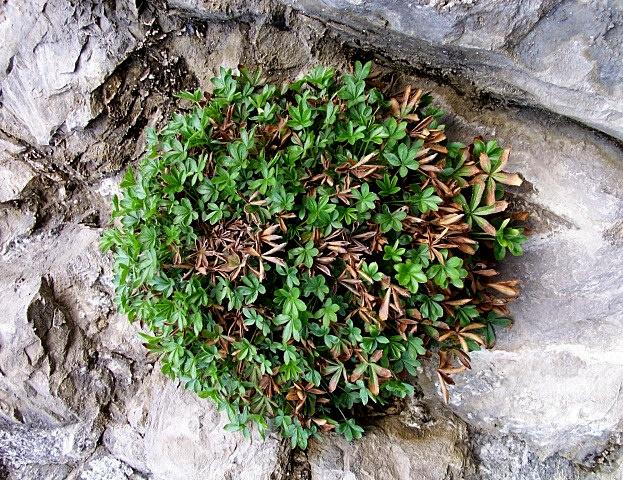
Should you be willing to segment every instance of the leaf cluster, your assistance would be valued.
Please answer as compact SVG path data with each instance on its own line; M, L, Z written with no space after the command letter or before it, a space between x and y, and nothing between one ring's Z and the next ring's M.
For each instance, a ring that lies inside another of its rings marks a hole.
M222 70L212 81L213 93L182 92L179 96L192 106L174 116L160 132L149 130L145 156L137 170L127 170L113 206L113 226L104 233L101 246L114 252L114 280L118 305L131 321L140 322L146 347L159 354L163 372L204 398L209 398L230 415L228 429L248 434L250 425L276 428L295 445L304 448L311 437L334 429L350 440L362 436L354 411L388 404L413 393L410 378L417 373L422 358L439 351L439 378L445 394L452 374L469 367L469 352L494 345L495 327L509 324L506 303L517 295L516 281L495 281L494 258L521 254L525 237L518 214L508 215L503 186L520 184L519 176L503 172L509 151L479 138L469 145L448 142L440 120L443 114L422 91L409 88L393 99L368 82L372 65L357 62L353 72L339 76L332 68L318 67L296 82L280 87L263 82L258 72Z

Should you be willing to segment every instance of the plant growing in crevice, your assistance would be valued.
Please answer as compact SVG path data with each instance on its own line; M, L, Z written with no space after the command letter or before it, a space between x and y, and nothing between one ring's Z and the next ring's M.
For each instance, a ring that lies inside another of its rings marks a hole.
M495 327L509 325L507 303L518 294L516 281L495 281L494 258L521 254L525 236L514 215L508 215L503 186L520 184L519 176L502 172L509 154L494 142L477 139L469 145L448 142L440 120L444 114L431 103L431 96L408 87L398 98L388 98L368 82L371 65L357 62L352 73L339 76L330 68L318 67L296 82L280 87L263 82L258 72L222 70L213 80L213 94L198 91L179 94L193 106L175 116L160 132L149 130L145 156L137 170L128 170L121 184L121 195L114 199L113 226L104 233L101 246L114 252L114 279L118 304L131 321L140 322L146 347L159 354L163 372L226 411L230 420L227 429L248 434L250 425L276 428L295 445L304 448L311 436L334 429L350 440L362 436L353 409L387 404L414 392L409 378L417 373L422 358L439 352L438 374L445 397L453 374L469 367L469 352L494 345Z

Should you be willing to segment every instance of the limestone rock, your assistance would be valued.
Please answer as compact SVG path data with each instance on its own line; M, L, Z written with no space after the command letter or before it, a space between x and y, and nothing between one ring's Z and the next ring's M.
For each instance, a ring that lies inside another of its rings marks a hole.
M449 90L442 88L445 100L438 100L454 113L449 128L453 138L467 139L477 133L498 138L501 144L513 147L508 169L521 172L526 182L515 194L518 201L532 212L530 223L532 231L524 256L506 259L504 275L521 279L522 291L518 300L510 305L516 322L512 328L501 332L495 349L473 354L473 371L456 376L457 387L452 389L451 406L470 425L490 431L513 434L526 441L544 458L557 452L579 463L605 448L612 436L623 430L623 340L619 334L623 327L623 239L622 233L623 192L619 186L623 174L623 155L618 145L560 120L539 118L528 112L490 110L476 111Z
M2 426L0 436L0 456L9 464L15 467L51 464L70 464L82 461L94 448L102 427L97 424L101 406L110 401L112 376L103 364L94 360L91 342L61 299L58 289L62 282L55 286L53 278L55 274L53 260L46 265L43 261L34 262L37 268L42 268L38 276L14 258L9 269L8 263L1 262L3 272L0 304L4 319L0 328L0 398ZM71 269L71 262L64 262L63 268ZM64 261L58 251L52 257ZM74 281L74 288L85 287Z
M140 39L140 31L137 27L137 12L134 0L126 0L112 3L96 0L75 3L67 0L30 0L4 2L0 9L0 36L3 40L3 47L0 53L0 86L2 93L1 122L18 138L33 139L40 144L48 144L52 136L61 128L67 131L84 127L99 111L99 107L92 103L92 94L136 45Z
M343 33L351 43L367 45L424 70L431 69L442 72L452 81L459 75L496 94L523 104L535 105L569 117L623 139L623 8L619 2L603 0L588 2L557 0L540 0L527 2L498 0L471 1L419 0L370 1L350 0L287 0L288 4L310 15L328 21L331 27Z
M584 478L577 466L568 460L558 456L545 459L540 458L523 443L512 437L491 435L472 434L471 439L472 449L477 465L477 479L482 480L579 480Z
M6 250L14 242L26 236L30 233L36 222L36 218L32 212L11 205L5 204L0 206L0 252Z
M144 439L145 459L147 466L157 480L218 480L226 478L244 480L268 480L272 478L279 478L284 459L287 455L280 439L270 436L265 441L255 434L249 440L243 439L242 435L229 433L222 428L228 423L226 415L219 413L209 401L200 399L194 394L179 387L159 373L155 374Z
M29 165L15 157L25 149L10 142L0 139L0 177L2 181L0 184L0 203L18 199L22 191L35 175L35 173Z
M399 416L392 416L380 419L374 426L368 427L362 439L349 443L343 437L335 435L327 436L320 441L312 442L308 455L312 480L408 480L412 479L425 480L449 480L463 477L471 467L466 445L467 429L461 421L438 409L431 415L425 405L413 404Z
M78 475L77 480L143 480L147 477L137 473L130 467L114 457L103 454L92 459L82 467Z
M212 403L198 398L194 393L185 390L160 373L156 368L127 399L121 410L115 413L104 434L104 445L112 455L139 472L148 472L154 480L230 479L281 479L288 450L278 437L269 436L263 441L255 432L251 439L244 439L241 434L226 432L223 427L228 423L226 416L218 412Z

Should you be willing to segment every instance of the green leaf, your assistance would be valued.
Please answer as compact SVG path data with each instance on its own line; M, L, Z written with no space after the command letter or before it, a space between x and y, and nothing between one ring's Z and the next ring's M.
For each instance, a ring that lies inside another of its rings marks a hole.
M302 130L313 125L313 111L307 100L307 95L296 95L297 105L288 108L288 112L290 117L290 121L288 121L288 125L295 130Z
M396 153L392 153L387 151L384 152L384 156L390 165L399 168L399 175L403 177L407 176L409 170L416 171L419 167L419 163L416 159L419 150L424 142L420 140L412 144L406 143L399 144Z
M386 138L386 148L392 148L398 141L403 139L406 135L407 122L402 122L398 123L393 117L386 120L383 124L384 130L384 134Z
M303 287L304 296L314 295L320 299L318 300L324 301L325 297L329 292L330 290L326 283L325 277L322 275L316 275L312 276L308 276L304 282L304 289Z
M360 439L364 431L361 427L356 424L354 420L349 419L342 423L337 426L336 431L344 436L347 441L352 441L356 439Z
M422 270L422 265L411 260L405 260L407 262L395 264L394 268L397 272L395 276L399 283L401 285L406 288L412 293L417 293L420 283L425 283L427 280L427 276Z
M435 195L435 189L431 186L430 186L421 191L415 194L411 197L411 201L415 208L416 208L422 213L426 213L430 211L438 211L440 204L444 201L439 196Z
M325 302L321 308L314 314L314 318L321 319L322 323L324 327L329 327L330 324L337 321L337 313L340 309L339 305L333 303L329 297Z
M389 245L384 245L384 251L383 260L390 260L394 262L401 262L402 258L406 251L406 249L399 246L399 242L396 241L393 246Z
M319 255L319 250L314 247L313 241L308 241L304 246L295 248L290 251L288 255L290 259L294 259L294 266L306 266L307 268L311 268L313 264L315 257Z
M200 89L196 89L194 92L184 91L175 94L175 96L181 99L187 100L198 104L201 100L203 97L203 93Z
M402 221L407 217L407 213L403 210L395 210L392 213L387 205L382 205L382 213L379 213L374 216L374 221L381 227L381 232L386 233L392 230L400 232L402 228Z
M365 281L369 283L378 282L384 277L383 273L379 271L379 268L377 262L373 262L369 263L363 262L360 268L360 275L363 279Z
M193 210L193 207L188 198L184 198L178 203L174 204L172 208L172 212L175 216L174 220L173 220L175 224L179 224L185 226L190 226L192 222L198 218L198 213Z
M444 301L444 296L440 294L436 294L431 296L427 295L419 295L416 297L416 301L421 302L419 309L423 317L427 318L434 322L443 316L443 310L442 306L438 302Z
M380 189L379 195L384 197L391 196L399 192L400 188L398 185L399 178L396 176L389 176L388 174L384 174L383 178L381 180L377 180L377 184Z
M242 278L243 287L241 285L238 289L245 299L246 303L251 304L255 302L260 294L266 293L266 289L264 285L261 284L259 278L252 274L248 274Z
M375 193L370 191L369 184L363 183L360 188L352 190L351 194L355 198L356 202L356 207L359 212L365 212L371 210L375 208L375 203L379 198Z
M219 69L209 95L192 88L177 95L181 107L159 131L147 128L145 150L137 168L125 170L118 195L113 196L111 226L101 235L100 248L111 251L116 303L131 323L139 320L146 348L158 356L162 372L202 398L208 398L228 415L227 429L249 437L254 427L262 436L272 425L293 447L306 448L311 438L333 428L352 441L364 431L355 423L355 413L374 403L385 406L414 393L407 379L418 374L433 352L472 351L495 344L496 328L510 326L510 319L493 313L502 301L487 276L497 260L522 253L527 239L519 215L508 215L504 186L520 185L521 176L503 171L509 155L493 140L476 139L468 146L448 140L441 141L443 111L434 105L432 96L413 89L386 100L381 77L369 80L371 63L356 62L351 74L338 74L333 68L318 66L294 82L282 86L269 84L259 71Z
M293 319L298 319L299 313L305 311L307 307L303 301L299 299L301 293L299 288L295 287L290 289L280 289L276 291L276 303L282 306L282 313L287 316Z

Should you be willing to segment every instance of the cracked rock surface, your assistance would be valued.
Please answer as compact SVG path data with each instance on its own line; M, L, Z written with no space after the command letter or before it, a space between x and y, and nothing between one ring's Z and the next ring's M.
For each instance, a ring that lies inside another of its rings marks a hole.
M0 478L15 480L261 479L434 480L620 480L623 476L623 195L623 149L614 137L623 138L620 8L616 2L576 2L553 0L526 2L416 1L406 2L292 0L293 8L273 0L116 0L0 0L0 204ZM222 430L226 420L212 406L160 375L157 360L143 349L136 328L115 312L109 258L98 253L98 239L108 219L110 202L125 169L139 160L147 126L161 126L178 104L172 93L197 86L208 90L210 78L219 66L261 66L272 81L291 80L317 62L343 68L358 58L374 58L380 67L393 72L396 87L412 83L430 91L447 113L449 137L467 142L475 135L494 136L512 149L510 169L521 172L526 180L514 200L531 212L531 237L524 257L507 262L505 273L522 279L523 293L513 307L515 326L499 335L496 349L473 355L473 370L456 378L449 407L441 405L433 376L425 369L418 380L418 394L401 412L366 420L368 435L353 445L334 435L312 444L307 452L293 452L276 436L245 438ZM594 132L571 118L606 132Z
M521 104L538 106L569 117L619 138L623 139L623 68L623 6L619 1L599 0L587 2L571 0L546 0L524 1L487 0L286 0L292 6L316 17L325 19L353 43L380 47L393 57L424 69L441 69L449 78L459 75L490 91Z

